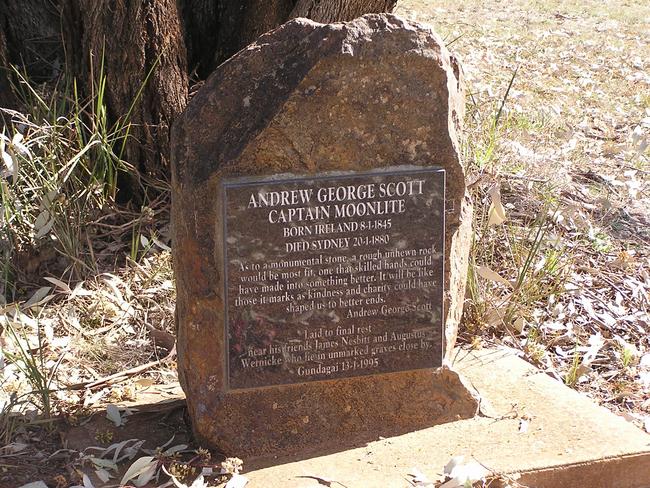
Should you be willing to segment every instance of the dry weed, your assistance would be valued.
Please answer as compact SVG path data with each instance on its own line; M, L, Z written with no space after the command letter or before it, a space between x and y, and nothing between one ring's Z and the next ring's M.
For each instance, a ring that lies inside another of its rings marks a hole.
M469 92L466 151L470 184L477 207L476 240L473 252L474 265L473 299L466 313L466 331L479 334L486 343L497 341L522 350L531 361L641 426L650 419L650 196L648 191L650 123L650 47L646 40L650 6L607 1L537 3L524 0L502 3L408 1L399 3L398 13L432 24L462 59ZM498 196L507 220L494 226L494 195ZM537 243L535 230L543 229L543 238ZM479 341L471 335L465 340L476 345Z

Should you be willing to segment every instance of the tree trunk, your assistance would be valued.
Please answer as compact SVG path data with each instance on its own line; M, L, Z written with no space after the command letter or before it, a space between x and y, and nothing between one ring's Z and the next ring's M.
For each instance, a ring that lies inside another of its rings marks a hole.
M397 0L1 0L0 5L0 62L4 52L7 62L24 66L29 77L38 82L56 79L63 67L80 81L86 96L96 89L99 74L102 69L106 77L106 102L111 124L120 121L130 112L131 136L123 157L142 174L159 177L167 175L169 130L174 117L182 111L187 101L190 80L197 81L208 76L216 66L264 33L297 16L309 17L321 23L352 19L364 13L390 11ZM7 81L0 72L0 91Z
M46 81L60 74L63 64L63 47L61 41L59 15L58 9L55 3L47 0L1 0L0 5L0 29L5 36L8 61L21 66L30 79L36 82Z
M15 101L12 95L10 80L10 71L7 54L5 30L4 30L2 21L0 18L0 107L13 108ZM7 123L4 112L0 112L0 122L4 127Z
M278 26L288 19L296 0L184 0L183 16L189 68L197 74L199 78L204 79L213 71L215 67L265 32Z
M49 80L59 75L63 67L63 48L60 37L59 18L56 6L49 2L42 0L1 0L0 5L0 106L7 108L16 108L17 98L11 89L13 75L10 64L17 65L21 71L31 80L37 83ZM4 121L5 117L0 114L0 121Z
M115 122L131 113L124 122L132 124L130 132L133 137L127 145L123 158L138 168L141 173L154 177L166 174L168 154L169 130L173 119L186 106L188 80L184 39L179 11L175 0L145 0L137 1L109 0L69 0L65 4L64 17L67 27L68 64L70 71L85 82L85 92L90 93L92 87L97 90L99 74L103 69L106 77L106 101L111 121Z
M344 0L299 0L292 11L289 18L305 17L321 23L330 23L351 20L367 13L372 13L391 12L398 0L358 0L354 1Z

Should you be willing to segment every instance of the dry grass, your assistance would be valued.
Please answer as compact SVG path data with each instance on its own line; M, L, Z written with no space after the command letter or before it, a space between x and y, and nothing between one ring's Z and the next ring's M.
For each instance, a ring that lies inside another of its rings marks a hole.
M11 487L38 477L53 481L56 475L72 480L76 472L73 468L83 465L83 457L66 455L67 464L63 467L60 456L41 465L42 458L60 449L59 423L41 423L50 416L62 416L66 422L74 424L88 415L112 404L136 401L140 391L151 391L154 385L172 385L177 381L173 352L173 319L174 293L169 250L152 250L138 262L132 261L114 273L102 273L79 283L70 289L63 283L53 288L43 300L49 300L27 308L4 311L4 326L16 332L3 337L3 351L8 360L2 371L2 389L0 399L14 413L2 416L2 443L11 455L13 446L19 446L8 472ZM21 367L25 358L36 358L38 374ZM96 437L95 445L106 447L111 443L111 438ZM142 365L149 366L135 374L122 374ZM161 400L167 398L165 388L157 389ZM38 386L44 384L40 376L50 380L38 391ZM0 473L0 487L6 478Z
M164 357L173 347L173 312L174 294L169 251L158 251L119 270L117 274L103 273L69 288L63 284L54 288L44 299L53 298L51 302L38 304L23 310L5 310L5 324L15 331L17 339L26 344L32 353L43 351L47 358L45 364L49 368L56 364L56 372L51 390L59 411L70 412L100 403L104 397L115 400L121 387L108 385L92 390L80 389L68 392L68 387L94 382L108 376ZM11 363L4 370L3 394L25 394L30 388L29 382ZM166 367L149 371L144 375L162 383L175 380L173 368ZM16 341L9 337L5 341L5 353L18 354Z
M614 2L483 2L434 2L412 0L399 3L398 13L433 25L463 61L470 99L467 127L466 160L477 209L476 236L473 254L475 272L471 282L472 300L467 309L464 340L475 345L498 342L515 348L551 374L642 426L650 420L650 236L649 153L647 147L650 130L650 46L647 42L650 5ZM488 225L492 195L500 196L508 218L504 224ZM497 126L494 120L516 72ZM490 276L485 269L498 273L499 277Z

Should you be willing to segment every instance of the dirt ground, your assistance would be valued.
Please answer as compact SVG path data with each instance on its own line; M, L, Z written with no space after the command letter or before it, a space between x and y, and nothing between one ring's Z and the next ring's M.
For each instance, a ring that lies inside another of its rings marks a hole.
M471 298L480 313L475 321L466 313L466 342L495 341L520 349L530 361L641 426L648 423L650 348L649 296L650 212L648 141L650 130L650 46L648 42L650 5L627 2L596 1L578 2L434 2L414 0L400 2L396 13L431 24L463 62L468 91L466 162L479 214L475 227L478 236L473 251L476 266L485 266L512 281L522 265L514 242L545 210L549 216L546 239L534 258L543 276L526 275L525 279L540 285L515 298L520 302L510 323L499 313L510 296L501 284L481 276L478 280L480 291ZM479 213L489 207L491 192L500 192L508 218L504 228L485 226ZM497 129L493 119L503 106ZM549 279L559 285L549 292ZM555 259L555 270L547 264Z

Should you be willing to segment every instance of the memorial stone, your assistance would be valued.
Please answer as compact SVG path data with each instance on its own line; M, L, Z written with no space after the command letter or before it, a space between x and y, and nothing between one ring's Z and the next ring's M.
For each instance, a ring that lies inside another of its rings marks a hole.
M471 228L471 211L458 152L458 135L463 114L463 89L459 64L430 29L392 15L373 14L345 23L325 25L298 18L265 35L219 67L198 92L174 126L172 147L173 241L177 294L178 366L193 428L199 442L240 457L304 456L475 415L479 402L446 362L452 352L463 302Z

